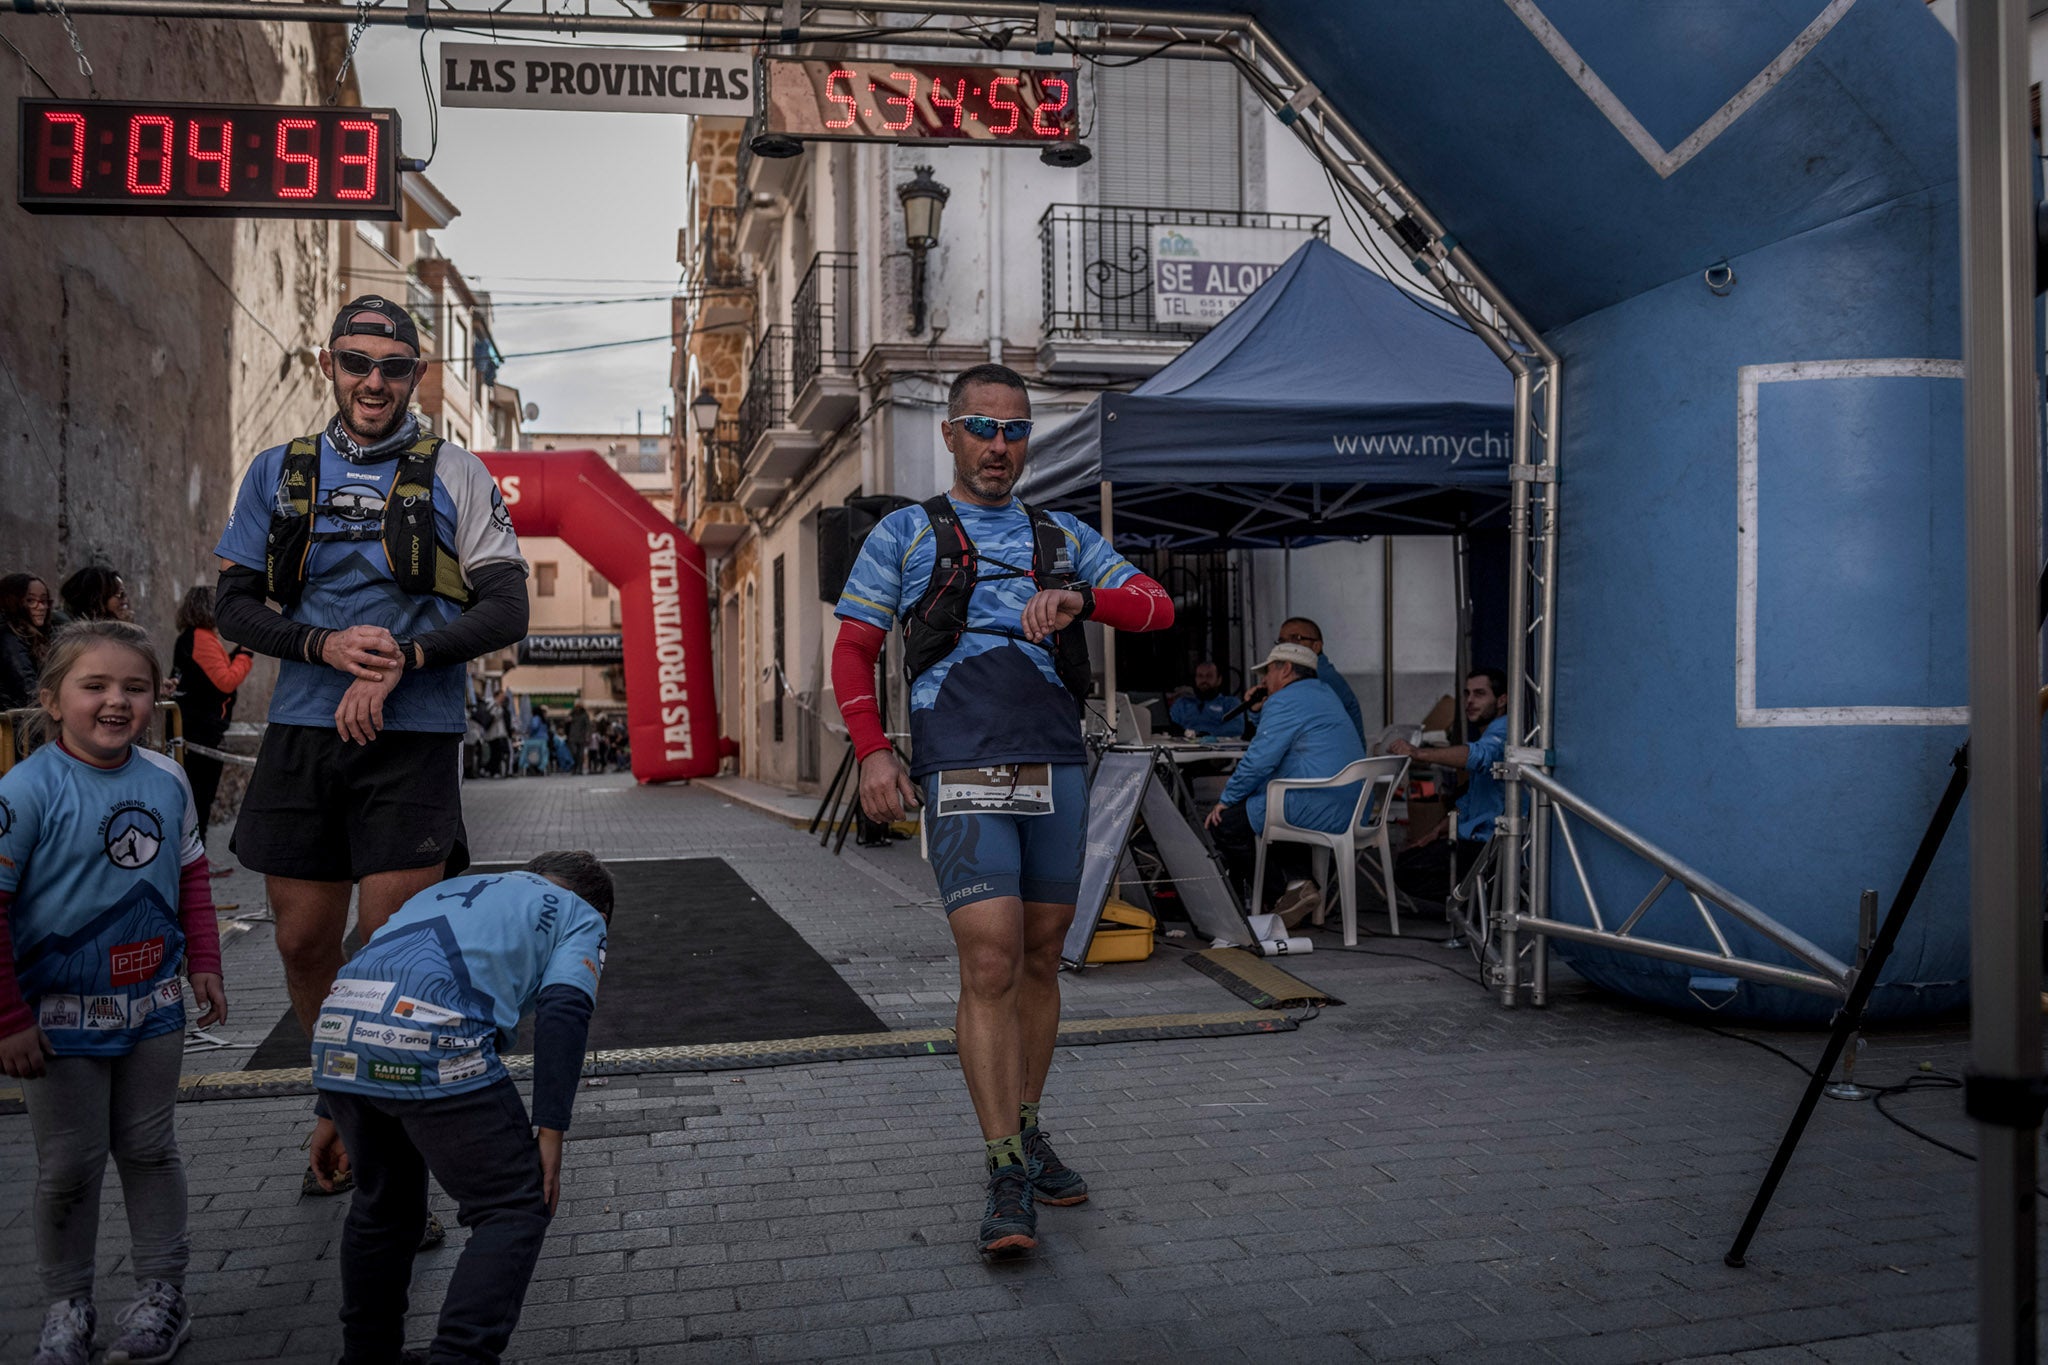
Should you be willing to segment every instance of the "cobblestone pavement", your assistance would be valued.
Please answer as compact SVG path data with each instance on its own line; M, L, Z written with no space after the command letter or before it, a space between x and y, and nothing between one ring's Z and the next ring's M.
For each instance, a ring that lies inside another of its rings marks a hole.
M1826 1104L1743 1271L1720 1263L1803 1078L1765 1051L1568 986L1548 1010L1503 1011L1458 972L1470 962L1425 940L1373 940L1346 954L1328 932L1293 971L1347 1001L1285 1034L1075 1047L1059 1055L1045 1111L1048 1129L1095 1189L1084 1207L1042 1210L1038 1256L987 1268L972 1255L980 1147L953 1058L892 1059L613 1080L582 1092L567 1150L563 1199L510 1356L518 1361L1147 1361L1742 1362L1960 1361L1972 1358L1971 1167L1893 1126L1867 1104ZM465 800L479 860L576 845L612 857L724 856L846 976L893 1028L951 1021L952 971L941 917L913 845L834 858L800 833L698 788L640 789L617 777L472 783ZM297 1198L306 1100L187 1103L178 1120L191 1183L195 1332L182 1362L331 1361L337 1344L335 1258L346 1201ZM26 1119L0 1117L0 1177L15 1195L0 1209L0 1358L27 1360L40 1314L25 1199L34 1166ZM1171 952L1063 980L1070 1014L1104 1015L1233 1008L1238 1002ZM228 944L229 1042L258 1041L285 1007L270 931L258 922ZM1923 1063L1959 1075L1966 1039L1953 1027L1874 1038L1860 1074L1891 1082ZM424 1343L463 1234L439 1195L450 1244L418 1260L411 1337ZM107 1320L129 1293L118 1182L108 1173L100 1297ZM1891 1111L1952 1143L1972 1142L1956 1093L1936 1090L1897 1097ZM221 898L260 912L261 888L245 871L221 883ZM1809 1061L1818 1037L1772 1034L1768 1040ZM225 1050L187 1058L192 1071L239 1066Z

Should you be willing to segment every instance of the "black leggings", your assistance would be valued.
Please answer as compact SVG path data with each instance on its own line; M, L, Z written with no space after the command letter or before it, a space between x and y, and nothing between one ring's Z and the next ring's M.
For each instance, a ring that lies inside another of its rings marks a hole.
M188 747L185 758L185 770L192 789L200 841L204 844L208 833L210 814L215 801L223 769L223 761L192 752Z

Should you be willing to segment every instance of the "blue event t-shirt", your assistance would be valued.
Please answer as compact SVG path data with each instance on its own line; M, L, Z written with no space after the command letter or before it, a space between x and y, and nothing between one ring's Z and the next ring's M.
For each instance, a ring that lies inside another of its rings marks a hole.
M303 595L283 613L292 621L323 628L380 625L402 640L446 625L461 612L457 604L433 595L412 596L398 587L380 540L316 542L311 546ZM436 457L433 496L437 539L455 550L466 582L482 566L500 562L524 566L513 525L488 471L472 452L444 443ZM404 445L383 456L355 461L341 455L324 432L319 439L320 471L314 530L322 532L380 527ZM242 566L261 571L287 445L261 452L246 472L215 553ZM384 704L384 728L402 731L462 733L465 666L456 664L403 674ZM329 727L352 678L325 664L283 659L269 710L270 723Z
M183 993L178 978L185 942L178 910L182 868L204 858L191 791L181 767L161 754L135 746L123 765L106 770L84 762L52 741L0 776L0 890L14 894L8 922L19 989L57 1055L121 1056L144 1039L184 1029Z
M404 1100L465 1093L494 1083L506 1074L498 1053L513 1043L520 1020L549 985L569 985L595 999L605 957L606 924L590 903L538 874L522 871L469 875L440 882L410 898L342 969L317 1017L311 1051L313 1078L317 1087Z
M1080 763L1086 759L1076 706L1057 674L1051 647L985 631L992 629L1021 633L1022 610L1037 590L1032 578L1033 534L1024 504L1014 498L1004 507L951 501L980 560L980 574L968 604L968 629L950 653L912 682L910 694L914 778L945 769L1028 762ZM919 505L887 515L867 537L834 611L838 617L888 629L925 594L937 556L929 514ZM1072 551L1072 576L1100 588L1122 586L1138 573L1102 536L1067 513L1052 512ZM1017 576L991 578L1018 569Z

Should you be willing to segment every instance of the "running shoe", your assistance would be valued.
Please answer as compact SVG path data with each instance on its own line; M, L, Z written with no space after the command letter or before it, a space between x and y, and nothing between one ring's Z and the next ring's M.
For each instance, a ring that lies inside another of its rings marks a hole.
M1031 1128L1022 1133L1032 1196L1037 1203L1059 1206L1079 1205L1088 1199L1088 1187L1084 1178L1061 1161L1040 1128Z
M423 1250L441 1246L446 1240L446 1229L438 1216L430 1213L424 1228L420 1244L418 1249Z
M86 1365L90 1359L96 1326L96 1309L90 1297L80 1296L51 1304L46 1315L33 1365Z
M332 1189L324 1188L319 1182L318 1177L310 1166L302 1173L301 1197L326 1197L347 1192L355 1188L351 1172L343 1171L334 1176Z
M118 1321L124 1330L107 1351L104 1365L162 1365L173 1358L190 1335L191 1317L184 1295L167 1281L151 1281L139 1297L120 1313Z
M994 1169L989 1176L987 1201L979 1232L979 1250L984 1257L995 1259L1014 1257L1035 1248L1036 1213L1031 1195L1028 1170L1024 1164L1009 1164Z

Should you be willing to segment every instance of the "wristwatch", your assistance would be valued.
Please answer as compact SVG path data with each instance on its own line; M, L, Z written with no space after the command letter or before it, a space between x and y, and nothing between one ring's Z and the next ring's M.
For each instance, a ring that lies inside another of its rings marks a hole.
M1082 607L1078 615L1077 620L1086 620L1092 618L1096 607L1095 593L1092 585L1084 580L1070 589L1079 593L1083 600Z
M416 643L413 639L402 639L395 642L401 658L399 674L420 669L423 665L416 661L415 651Z

